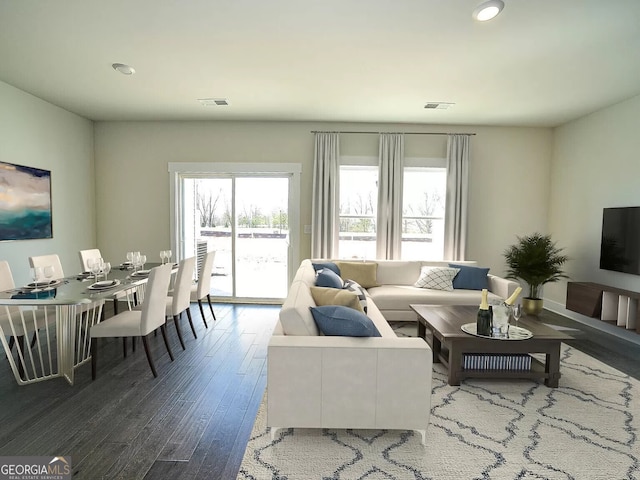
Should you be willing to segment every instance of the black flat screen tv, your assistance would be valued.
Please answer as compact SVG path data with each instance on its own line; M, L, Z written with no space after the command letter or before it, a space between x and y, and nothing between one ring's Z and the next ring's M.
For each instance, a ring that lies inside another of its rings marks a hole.
M616 208L603 208L603 214L600 261L600 268L602 269L626 273L640 275L640 207L618 207Z

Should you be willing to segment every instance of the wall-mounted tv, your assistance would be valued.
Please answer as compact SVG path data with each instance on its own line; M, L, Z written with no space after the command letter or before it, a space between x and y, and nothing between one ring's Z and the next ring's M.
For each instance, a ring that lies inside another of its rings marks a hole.
M601 246L600 267L602 269L626 273L640 275L640 207L619 207L617 208L604 208L603 212Z

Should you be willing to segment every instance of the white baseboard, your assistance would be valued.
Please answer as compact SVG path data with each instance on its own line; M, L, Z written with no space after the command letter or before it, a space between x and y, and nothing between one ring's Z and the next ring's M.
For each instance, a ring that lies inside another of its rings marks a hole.
M640 345L640 335L634 331L625 329L600 320L595 318L588 317L584 315L566 309L563 304L548 299L544 299L544 308L550 311L569 318L594 328L636 344Z

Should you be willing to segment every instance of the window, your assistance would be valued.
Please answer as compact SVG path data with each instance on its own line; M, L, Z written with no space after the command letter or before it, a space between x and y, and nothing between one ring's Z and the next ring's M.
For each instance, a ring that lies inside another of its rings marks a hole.
M340 221L338 250L340 258L365 258L372 259L376 257L376 224L378 188L378 166L364 166L342 165L340 169L340 190L339 217Z
M406 260L420 259L431 260L442 260L444 255L444 221L446 190L446 168L444 159L406 158L405 163L403 184L402 243L401 259ZM338 252L339 258L351 258L372 259L376 258L376 231L378 184L378 172L377 159L373 157L344 157L341 159L339 216L340 222Z
M444 253L444 221L446 190L446 168L438 167L405 167L403 182L403 207L402 230L401 259L408 260L428 259L433 260L442 260Z

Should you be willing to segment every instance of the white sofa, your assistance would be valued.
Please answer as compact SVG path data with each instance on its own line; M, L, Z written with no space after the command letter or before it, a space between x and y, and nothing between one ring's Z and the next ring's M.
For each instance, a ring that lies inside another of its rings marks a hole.
M380 333L381 337L359 338L320 335L309 308L316 306L310 288L315 285L316 275L311 259L302 262L293 280L268 347L267 400L267 423L274 437L278 428L337 428L418 430L424 442L430 414L432 365L432 351L424 340L417 338L398 338L387 320L415 320L416 316L409 308L410 303L449 304L480 304L480 292L463 290L444 292L413 287L423 265L444 266L447 262L431 262L377 261L377 286L367 289L367 314ZM488 282L494 296L507 297L519 284L492 276Z

